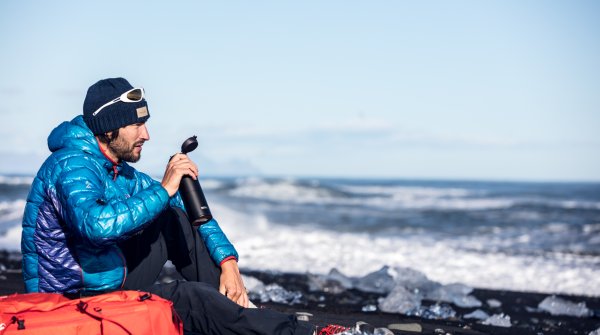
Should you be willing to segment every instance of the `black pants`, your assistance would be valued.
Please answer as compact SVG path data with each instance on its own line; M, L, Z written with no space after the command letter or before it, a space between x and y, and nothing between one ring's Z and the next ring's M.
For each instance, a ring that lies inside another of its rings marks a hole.
M312 334L314 327L305 322L299 321L293 316L266 309L258 309L244 308L236 304L218 292L220 277L220 268L214 263L198 233L190 224L185 213L179 209L167 209L141 233L132 237L120 245L125 256L129 272L125 282L124 289L147 291L172 301L175 309L184 322L184 331L206 334ZM166 284L154 284L167 259L171 261L186 281L176 281Z

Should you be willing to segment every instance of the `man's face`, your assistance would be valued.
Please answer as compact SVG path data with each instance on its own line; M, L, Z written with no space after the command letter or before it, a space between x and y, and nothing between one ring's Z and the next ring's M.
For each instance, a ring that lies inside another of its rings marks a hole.
M109 142L108 147L114 155L119 160L135 163L141 158L141 153L144 142L149 140L149 134L145 125L145 123L137 123L119 129L119 134L117 138Z

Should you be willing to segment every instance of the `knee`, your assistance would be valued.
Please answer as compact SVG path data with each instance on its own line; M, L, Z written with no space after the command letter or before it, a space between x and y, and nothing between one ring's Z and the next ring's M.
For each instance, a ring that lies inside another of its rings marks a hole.
M205 283L188 281L178 281L173 291L173 297L172 301L176 304L188 306L193 310L203 310L209 308L214 308L230 301L213 287Z

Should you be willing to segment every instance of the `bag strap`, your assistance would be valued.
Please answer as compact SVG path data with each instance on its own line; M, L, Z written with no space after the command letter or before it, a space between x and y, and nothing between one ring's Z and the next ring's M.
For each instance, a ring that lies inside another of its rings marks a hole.
M14 316L9 320L8 324L4 322L0 323L0 335L4 334L9 327L14 324L17 324L17 330L21 330L25 329L25 320L16 316Z
M78 311L84 314L88 315L93 318L101 322L105 321L110 322L118 326L124 330L127 334L132 335L132 333L128 330L126 326L115 320L107 317L101 313L101 308L97 307L93 308L90 308L87 302L81 301L76 305Z

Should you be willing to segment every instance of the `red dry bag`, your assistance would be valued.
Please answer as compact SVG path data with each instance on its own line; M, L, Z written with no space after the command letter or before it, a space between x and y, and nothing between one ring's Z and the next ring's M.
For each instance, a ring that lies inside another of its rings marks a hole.
M176 334L181 335L183 331L182 323L173 308L172 302L150 293L135 291L117 291L95 296L76 299L69 299L60 294L46 293L15 294L8 296L0 297L0 335L16 334L21 335L31 335L35 334L44 335L59 334L63 335L88 334L126 334L130 335L139 334Z

